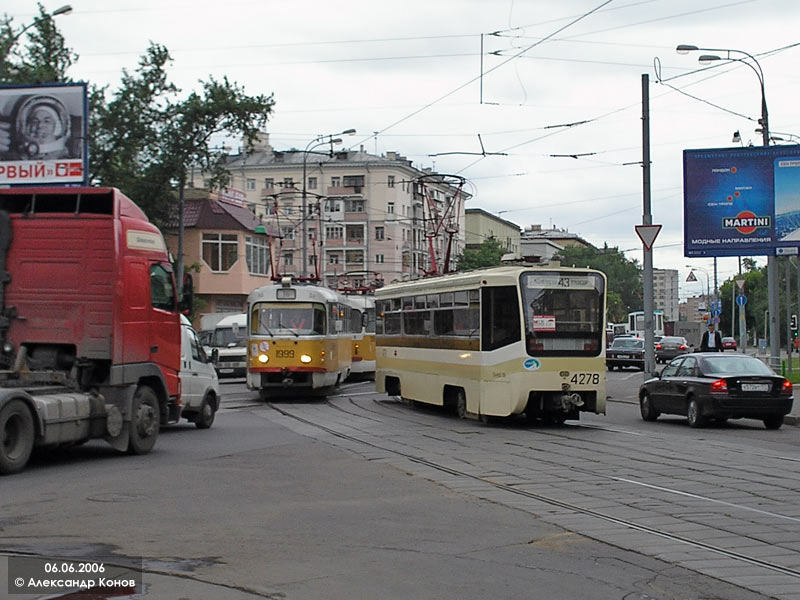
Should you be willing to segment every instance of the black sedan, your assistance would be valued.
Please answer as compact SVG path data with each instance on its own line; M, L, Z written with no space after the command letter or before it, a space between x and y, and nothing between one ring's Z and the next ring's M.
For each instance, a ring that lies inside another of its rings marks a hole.
M606 351L606 364L609 370L628 366L632 366L644 370L644 342L642 338L624 337L616 337Z
M686 415L690 427L703 427L711 418L722 421L732 418L749 418L762 420L767 429L777 429L781 427L784 415L790 413L793 403L792 384L783 377L777 375L758 358L741 354L733 355L712 352L683 355L673 359L657 377L647 380L640 386L639 395L641 415L645 421L654 421L661 413Z

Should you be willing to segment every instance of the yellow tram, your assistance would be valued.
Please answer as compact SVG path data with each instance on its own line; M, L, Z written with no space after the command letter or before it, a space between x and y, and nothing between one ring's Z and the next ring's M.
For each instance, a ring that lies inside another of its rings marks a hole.
M320 286L293 283L287 276L278 284L259 287L248 295L248 336L247 385L249 389L258 391L262 399L286 395L325 395L347 378L351 371L353 338L362 331L361 313L353 309L347 297L336 291Z

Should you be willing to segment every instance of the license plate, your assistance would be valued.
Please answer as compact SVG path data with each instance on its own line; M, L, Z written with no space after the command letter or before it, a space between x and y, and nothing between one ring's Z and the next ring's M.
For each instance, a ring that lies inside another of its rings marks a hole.
M627 354L618 354L617 357L620 358L628 358L631 357Z
M222 373L232 373L234 369L230 368L225 368L223 369L219 369L219 372Z
M741 388L743 392L766 392L770 391L770 384L760 383L742 383Z

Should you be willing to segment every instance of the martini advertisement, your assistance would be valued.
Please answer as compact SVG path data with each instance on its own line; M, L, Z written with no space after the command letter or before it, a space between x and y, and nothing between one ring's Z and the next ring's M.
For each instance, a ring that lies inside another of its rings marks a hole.
M757 147L684 151L684 251L686 257L797 254L800 247L800 145Z

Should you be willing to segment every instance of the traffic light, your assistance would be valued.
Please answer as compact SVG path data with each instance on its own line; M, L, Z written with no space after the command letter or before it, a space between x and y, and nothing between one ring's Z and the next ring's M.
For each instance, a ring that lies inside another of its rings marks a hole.
M793 339L798 339L798 317L796 314L792 314L790 322L790 328L792 335Z

